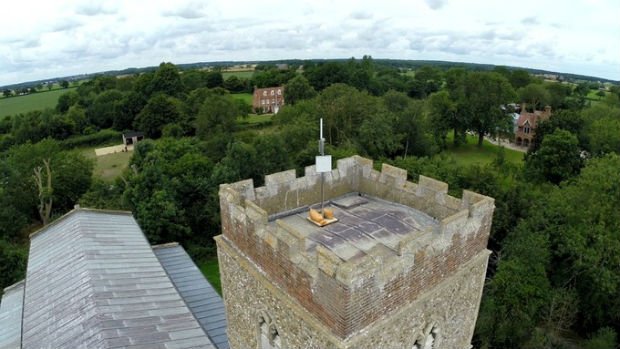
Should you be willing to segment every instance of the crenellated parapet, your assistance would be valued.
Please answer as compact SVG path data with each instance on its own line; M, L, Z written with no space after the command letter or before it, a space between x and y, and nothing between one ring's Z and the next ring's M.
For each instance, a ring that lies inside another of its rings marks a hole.
M411 230L406 232L399 227L392 232L380 230L352 232L352 238L312 227L310 223L286 218L295 215L300 216L321 200L321 174L312 166L306 167L304 176L297 178L294 169L265 176L265 186L255 189L252 180L220 185L220 195L223 237L255 263L261 272L332 329L337 336L345 338L402 306L457 271L460 266L481 253L485 253L494 207L494 199L465 190L461 199L448 195L448 184L421 175L416 183L408 181L406 170L383 164L380 172L374 169L372 160L356 156L338 160L336 168L324 175L324 187L325 199L344 215L349 208L336 205L340 197L353 195L357 201L368 200L376 206L385 202L387 212L397 212ZM377 225L375 221L359 223L363 227Z

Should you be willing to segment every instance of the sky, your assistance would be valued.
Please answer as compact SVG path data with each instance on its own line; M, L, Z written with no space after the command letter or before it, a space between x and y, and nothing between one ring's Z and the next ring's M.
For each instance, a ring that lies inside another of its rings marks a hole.
M351 1L329 0L297 1L266 0L254 1L227 0L223 1L162 0L134 1L19 0L4 2L0 10L0 86L27 81L135 67L153 66L165 61L177 64L196 62L360 57L367 55L378 58L440 60L516 66L587 75L620 80L620 0L397 0L367 0Z

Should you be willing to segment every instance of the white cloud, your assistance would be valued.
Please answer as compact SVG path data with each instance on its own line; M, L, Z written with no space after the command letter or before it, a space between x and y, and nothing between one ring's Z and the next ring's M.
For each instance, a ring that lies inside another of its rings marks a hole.
M483 1L414 0L410 1L386 0L379 2L372 0L347 1L319 0L294 2L281 0L241 1L151 0L148 4L135 0L113 0L102 2L75 0L40 1L24 0L4 3L0 31L0 85L53 77L132 67L156 65L163 61L178 63L224 60L252 60L298 58L344 58L369 54L376 58L447 60L522 66L620 79L620 46L618 41L620 4L617 0L586 0L576 1L569 6L558 6L555 1L525 0ZM536 8L536 16L524 15L515 9Z

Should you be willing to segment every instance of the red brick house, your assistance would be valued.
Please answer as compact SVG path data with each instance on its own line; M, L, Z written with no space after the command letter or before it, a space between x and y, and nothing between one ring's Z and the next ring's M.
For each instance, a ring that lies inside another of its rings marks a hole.
M285 104L284 93L284 86L275 86L277 87L259 88L255 88L253 95L253 100L252 107L255 112L260 111L264 113L277 113L280 107Z
M517 121L515 135L515 143L519 146L529 147L534 139L536 127L539 121L547 120L551 115L551 107L546 105L544 111L534 110L534 112L527 112L524 103L521 107L521 112Z

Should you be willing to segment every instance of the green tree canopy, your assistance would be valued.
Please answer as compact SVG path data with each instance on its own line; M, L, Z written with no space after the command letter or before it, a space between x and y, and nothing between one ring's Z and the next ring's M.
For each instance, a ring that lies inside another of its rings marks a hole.
M146 136L152 138L157 138L161 137L163 127L167 124L176 122L181 119L180 106L180 102L175 98L162 94L157 94L150 98L147 104L138 115L134 122L135 128L145 133Z
M309 82L303 75L298 75L290 80L285 86L285 100L287 104L294 104L301 100L309 99L316 96L316 92Z
M528 174L535 178L546 180L552 183L557 184L578 174L583 164L580 152L579 144L576 136L568 131L560 129L556 129L553 133L545 136L539 149L535 153L530 153L526 159L526 170Z
M518 92L520 102L527 103L527 107L537 110L543 110L544 107L550 103L551 99L550 93L548 91L542 84L532 83L526 86L519 89Z
M183 86L178 69L173 63L161 63L159 67L155 72L150 84L149 91L151 94L160 92L172 96L176 96L183 92Z
M513 99L515 95L514 91L506 79L498 73L490 72L474 72L466 75L463 83L464 89L464 93L462 97L457 99L457 111L465 115L467 120L467 128L478 134L478 146L482 146L484 135L489 133L494 134L499 130L506 130L512 127L512 121L508 115L501 109L501 106L507 104Z

